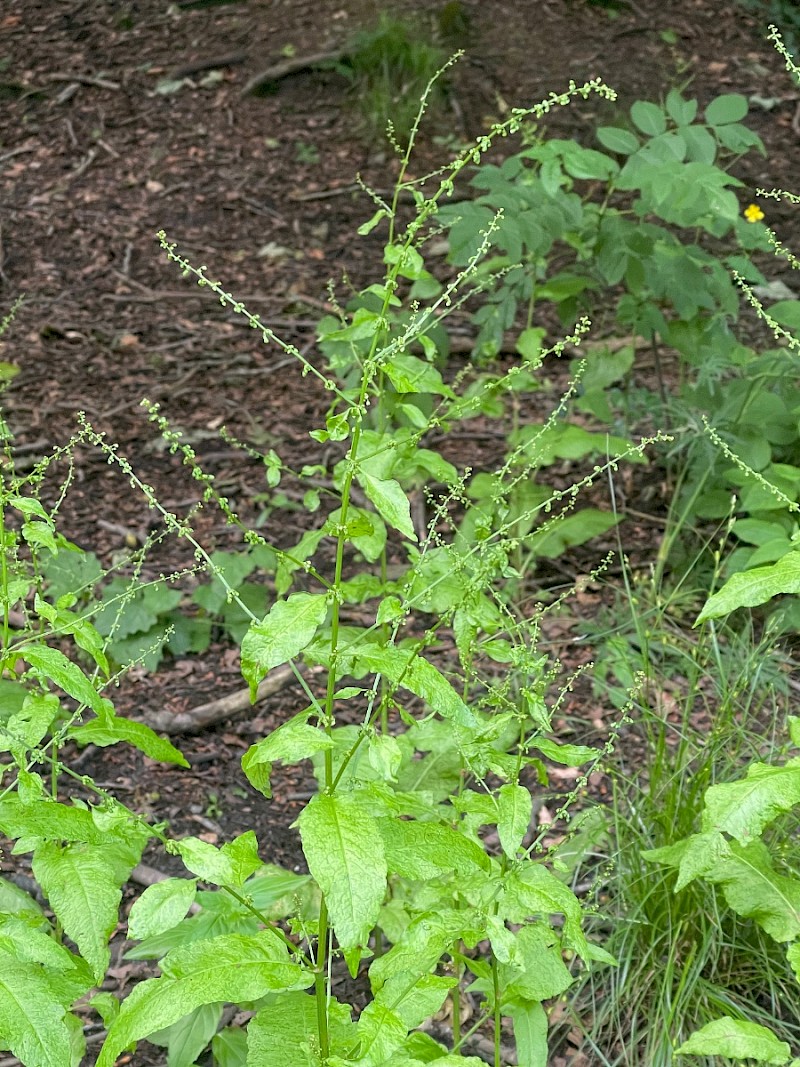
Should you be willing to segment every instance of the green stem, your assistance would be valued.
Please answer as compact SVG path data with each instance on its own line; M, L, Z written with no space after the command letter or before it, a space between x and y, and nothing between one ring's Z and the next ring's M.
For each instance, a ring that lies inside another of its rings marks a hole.
M327 984L326 980L329 933L327 906L323 895L320 907L318 938L317 944L318 948L314 983L317 1013L317 1022L321 1057L323 1062L327 1062L330 1052L327 1007Z
M493 988L493 1014L494 1048L494 1067L502 1067L501 1058L501 1019L499 978L497 957L493 955L491 963Z

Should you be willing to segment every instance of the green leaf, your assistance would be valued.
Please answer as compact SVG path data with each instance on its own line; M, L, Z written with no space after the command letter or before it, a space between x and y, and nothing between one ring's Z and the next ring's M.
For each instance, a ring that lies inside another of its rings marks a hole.
M212 1039L211 1046L215 1067L246 1067L247 1057L247 1032L241 1028L233 1025L221 1029Z
M190 765L180 751L166 739L160 736L146 724L102 711L98 718L72 728L68 731L68 736L82 745L93 744L99 747L105 747L121 742L127 742L150 758L164 763L173 764L188 768Z
M529 790L522 785L507 783L500 787L497 795L498 809L498 834L504 854L513 860L529 828L532 815L532 800Z
M749 766L744 780L718 784L706 790L703 817L703 829L727 833L744 845L761 836L764 828L782 813L787 812L800 803L800 759L794 759L779 767L754 762Z
M395 389L400 393L426 393L454 397L453 390L445 384L439 372L431 363L412 355L404 353L394 353L383 365L383 369Z
M247 1062L249 1066L262 1065L272 1067L318 1067L319 1058L313 1050L318 1044L318 1023L316 999L312 996L299 992L271 995L250 1022L247 1031ZM327 1003L329 1033L332 1049L349 1050L354 1043L355 1025L351 1022L349 1008L331 998Z
M754 1059L762 1063L777 1065L786 1064L790 1058L790 1048L788 1044L779 1040L765 1026L725 1016L708 1024L697 1031L676 1050L677 1054L722 1057L737 1059Z
M423 911L409 923L398 942L387 952L372 962L369 973L373 990L377 991L394 976L404 973L423 974L432 970L438 963L443 952L447 951L469 926L468 917L453 910Z
M327 600L324 595L297 593L274 604L265 618L251 625L242 642L241 653L241 665L242 673L250 688L251 702L255 701L258 686L269 671L295 657L309 644L324 621L327 613Z
M145 981L137 985L122 1005L118 1017L112 1022L97 1062L97 1067L112 1067L118 1055L138 1040L177 1021L204 1004L253 1002L270 993L307 988L314 978L290 959L284 942L271 930L265 929L251 935L229 934L200 941L174 949L161 961L162 977Z
M519 1000L511 1003L504 1003L503 1012L511 1017L517 1054L518 1067L547 1067L548 1059L547 1033L548 1029L547 1016L541 1004L534 1001Z
M33 860L33 872L66 934L74 941L99 983L105 974L110 958L108 942L118 923L121 888L140 859L148 835L139 828L128 827L127 840L106 840L102 845L74 844L64 846L51 842L43 842L36 849Z
M409 245L404 246L386 245L384 249L384 262L388 265L397 265L397 273L402 277L412 280L419 278L424 269L424 262L422 257L416 249Z
M778 301L768 308L768 315L789 331L795 333L800 333L800 300L792 299Z
M108 703L95 688L80 668L58 650L42 644L24 646L14 651L27 661L42 679L51 681L81 704L88 706L99 713L106 709Z
M71 1035L65 1019L67 1006L59 995L58 983L45 968L0 951L0 1037L3 1045L27 1067L76 1067L81 1060L70 1053Z
M168 1048L167 1067L193 1067L195 1060L207 1045L217 1030L224 1005L218 1003L201 1005L185 1016L168 1027L148 1035L148 1042Z
M272 763L277 760L292 762L311 757L318 752L333 748L335 743L324 731L307 723L308 712L304 712L290 720L251 747L242 758L242 767L251 784L267 798L271 798L270 778Z
M534 532L525 539L526 546L534 555L550 559L554 559L565 553L568 548L580 545L594 537L600 536L622 521L623 516L592 508L585 508L558 518L542 529Z
M630 109L631 119L638 129L647 135L653 137L662 134L666 129L666 118L662 109L654 103L645 101L636 101Z
M561 994L574 980L563 962L560 944L556 934L544 924L525 925L517 932L517 960L513 963L498 963L501 987L511 996L525 1000L539 1002Z
M139 940L160 934L172 928L184 918L195 899L197 886L195 879L169 878L146 888L131 908L128 921L128 937L132 940Z
M388 1006L401 1020L405 1027L409 1030L421 1025L439 1011L449 991L457 983L455 978L427 974L401 973L389 978L376 995L375 1002Z
M364 492L386 523L396 529L410 540L417 542L417 537L411 520L409 499L398 482L392 479L380 479L368 474L362 467L358 467L356 477Z
M324 894L335 933L343 950L366 944L370 933L376 922L386 890L387 878L387 864L377 822L369 810L369 800L353 794L321 794L313 797L298 819L304 853L311 873Z
M362 236L368 235L380 222L383 218L388 217L388 212L383 208L379 208L368 221L360 225L357 229L357 233Z
M677 89L672 88L668 93L665 101L667 112L676 124L680 126L685 126L694 122L698 108L698 103L696 99L685 100Z
M411 821L383 817L376 822L382 839L389 871L414 880L429 880L442 875L468 877L489 869L489 860L481 847L451 827L440 823Z
M463 726L474 726L476 721L473 713L435 666L421 656L396 647L385 647L365 644L341 651L341 659L349 659L352 655L352 661L363 669L382 674L394 685L403 687L425 700L429 707L443 717Z
M185 838L175 843L175 849L181 856L187 868L205 881L218 885L229 885L241 887L245 880L263 865L258 854L256 835L251 829L218 849L214 845L197 838Z
M358 1024L358 1032L361 1044L358 1062L366 1067L377 1067L385 1062L390 1055L402 1045L407 1035L407 1028L400 1017L385 1004L376 999L367 1005L361 1014Z
M694 625L698 625L708 620L726 615L740 607L750 607L760 605L779 595L800 593L800 551L792 550L776 563L733 575L718 592L708 599Z
M597 131L597 138L603 146L618 154L629 155L638 151L640 144L639 139L631 132L625 129L617 127L600 127Z
M705 110L705 117L706 123L712 126L723 125L739 121L747 115L748 109L748 101L744 95L733 93L721 95L712 100Z
M775 872L769 851L761 841L755 841L746 847L731 841L729 854L717 863L705 876L708 880L721 885L728 905L741 916L755 920L774 940L781 942L795 940L800 936L800 880Z
M599 754L598 750L587 746L579 746L567 744L561 744L546 738L538 737L530 740L530 746L541 752L546 758L563 765L575 767L598 758Z

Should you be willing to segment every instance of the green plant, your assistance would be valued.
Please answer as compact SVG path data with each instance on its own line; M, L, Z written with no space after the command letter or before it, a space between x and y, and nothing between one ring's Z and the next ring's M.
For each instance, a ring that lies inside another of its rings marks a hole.
M347 58L338 68L352 84L354 101L369 136L384 136L390 127L392 137L407 146L418 112L418 101L445 62L446 55L419 26L405 19L382 13L376 25L355 35L347 50ZM429 99L434 108L440 105L443 94L439 80ZM453 5L452 21L457 19L456 5Z
M673 1063L674 1049L696 1028L724 1014L777 1027L783 1039L797 1042L800 992L781 953L759 928L741 925L708 884L694 883L675 894L672 874L654 867L645 857L698 829L698 810L708 786L732 778L770 742L769 733L788 696L782 661L769 640L756 641L751 629L718 631L708 625L696 636L686 634L671 603L650 602L659 591L643 582L631 589L632 631L628 636L619 628L619 605L589 633L599 647L594 678L598 695L614 686L624 687L638 668L644 676L624 746L607 765L612 790L606 835L576 867L574 882L592 885L597 912L589 924L618 962L616 967L596 969L582 979L564 1011L562 1025L580 1034L585 1055L602 1066L645 1063L660 1067ZM787 848L786 863L800 861L797 850ZM616 630L603 647L603 628Z
M148 888L131 909L128 931L136 958L159 960L161 975L141 982L122 1004L105 992L90 999L109 1029L97 1067L110 1067L120 1053L145 1037L167 1046L169 1063L189 1067L207 1045L220 1065L249 1061L300 1067L480 1066L468 1043L484 1027L499 1067L504 1018L510 1019L520 1063L541 1067L547 1062L547 1018L543 1002L566 991L573 979L563 957L609 962L608 953L585 937L581 903L553 869L558 863L532 825L533 790L548 778L544 761L592 767L605 752L555 740L547 694L558 671L537 648L539 617L520 613L504 589L514 555L532 537L556 537L570 515L553 512L571 490L510 507L514 482L506 462L493 489L491 525L468 523L473 471L459 471L422 442L425 436L469 417L537 368L540 356L472 388L446 383L433 364L436 330L470 293L480 254L442 288L424 269L424 242L436 228L436 211L460 171L500 137L578 94L611 92L595 81L517 112L426 184L408 177L409 144L391 204L381 200L365 231L386 224L385 275L325 339L339 344L337 369L326 372L286 342L160 235L167 256L299 363L332 397L325 425L310 434L331 457L294 473L272 452L263 458L273 487L284 476L306 481L312 525L296 547L267 546L261 533L244 529L244 543L275 558L275 595L267 611L254 611L235 588L255 558L214 560L196 539L189 521L168 512L116 448L82 418L78 438L99 448L150 505L166 533L174 534L215 577L202 606L218 612L223 590L249 620L241 642L242 672L253 694L271 669L302 659L323 669L319 689L297 671L308 705L246 751L241 764L251 786L269 802L274 764L312 759L319 788L297 820L310 875L296 875L262 863L252 830L218 848L198 838L174 838L65 765L60 753L64 741L136 744L153 758L182 764L182 754L143 725L117 716L107 695L113 681L99 628L75 612L74 590L41 609L37 557L59 543L54 519L16 477L0 484L5 560L0 578L5 611L0 679L7 690L0 825L18 854L32 853L33 871L55 917L52 922L29 896L0 881L0 1038L28 1067L72 1065L83 1057L81 1025L71 1006L103 980L123 884L150 839L181 859L190 874ZM202 504L216 502L232 527L243 527L187 443L154 404L146 404L152 421L197 479ZM333 992L335 976L368 974L371 998L357 1020ZM508 453L528 478L541 443L560 448L555 417ZM450 997L454 1031L448 1048L419 1028ZM31 599L47 625L11 632L9 610ZM247 1027L218 1027L225 1002L253 1011ZM148 605L136 584L113 594L122 609ZM481 1002L474 1023L462 1027L460 1007L467 990ZM396 208L402 192L411 192L417 212L401 227ZM589 484L621 460L607 453L583 484ZM557 813L564 816L585 782L585 769ZM408 492L418 492L426 507L414 523ZM71 660L56 645L73 637L82 651ZM634 458L644 446L622 443ZM86 653L95 666L77 666Z
M582 312L599 312L599 332L631 334L630 345L592 346L572 409L617 426L626 407L630 423L636 399L620 389L649 348L658 380L658 394L647 393L645 414L684 428L668 456L668 467L679 472L672 514L681 518L669 540L671 564L679 571L707 538L707 523L735 518L725 575L776 560L791 548L797 529L794 505L800 485L799 392L795 374L796 344L788 331L800 327L800 301L782 299L764 311L755 294L772 292L749 254L772 247L788 256L761 223L764 213L753 204L742 214L731 187L741 184L725 170L732 158L762 144L741 122L748 108L745 98L732 93L711 100L699 122L697 102L671 89L662 105L638 100L631 108L628 125L600 127L598 134L604 153L528 131L529 145L499 164L481 164L471 182L482 193L473 201L443 207L438 216L448 227L451 262L465 263L491 223L491 254L482 265L480 279L489 294L472 315L479 328L474 354L482 361L497 354L509 329L521 326L515 349L529 359L544 342L546 330L538 324L543 306L554 306L567 327ZM768 323L781 347L763 353L738 342L732 332L742 288ZM679 354L677 395L668 398L661 362L662 348Z

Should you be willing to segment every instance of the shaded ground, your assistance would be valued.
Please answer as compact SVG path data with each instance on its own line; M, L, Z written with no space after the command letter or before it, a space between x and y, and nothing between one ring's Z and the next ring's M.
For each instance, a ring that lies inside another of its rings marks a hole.
M220 425L263 448L275 445L294 468L316 459L316 446L306 435L328 405L325 394L277 350L257 345L253 333L166 263L153 238L161 226L194 263L202 263L288 340L305 349L327 296L326 283L345 272L359 285L379 261L379 242L353 240L355 229L372 212L362 193L349 189L357 172L379 190L392 184L392 156L358 138L343 79L333 72L296 74L269 97L242 96L246 81L289 48L301 53L339 44L375 15L375 4L360 0L259 0L204 7L156 0L4 0L0 25L0 318L22 292L27 301L0 347L0 357L22 368L5 401L16 440L41 454L70 437L79 408L121 448L166 506L179 512L195 497L196 483L158 441L138 406L143 395L160 402L245 519L255 519L265 486L261 466L230 450L215 435ZM777 101L772 111L755 110L748 120L769 147L769 157L741 163L743 206L758 185L791 187L797 161L796 95L758 25L728 0L636 0L615 16L579 0L464 0L471 17L470 46L453 79L455 105L438 130L473 136L508 107L531 104L572 80L600 76L619 91L621 109L637 98L658 99L671 85L683 85L703 103L725 90ZM290 826L312 785L288 772L278 777L275 802L268 810L241 777L238 760L254 738L303 705L299 687L289 687L249 716L180 743L192 769L178 772L117 750L89 752L82 767L134 806L170 820L174 830L223 839L253 825L266 859L295 867L302 861ZM108 561L149 526L148 507L96 453L80 455L79 478L63 510L62 532ZM237 655L222 646L203 659L178 660L154 676L134 672L118 691L117 708L128 715L164 706L178 712L240 687ZM554 113L547 129L590 145L597 119L613 120L614 106L591 100ZM629 528L633 548L650 549L664 502L651 485L647 500L656 525ZM206 546L233 546L221 517L208 511L195 524ZM304 527L302 511L280 513L281 528L264 531L281 545L295 542ZM491 442L452 441L450 457L475 463L476 447L492 463ZM437 4L409 2L392 5L434 26ZM769 218L790 245L794 230L786 207L774 206ZM190 65L227 62L192 74L174 91L166 91ZM447 151L427 141L421 151L430 161ZM173 556L152 563L155 571L186 562ZM119 973L120 989L138 973L137 965ZM141 1050L131 1063L160 1062Z

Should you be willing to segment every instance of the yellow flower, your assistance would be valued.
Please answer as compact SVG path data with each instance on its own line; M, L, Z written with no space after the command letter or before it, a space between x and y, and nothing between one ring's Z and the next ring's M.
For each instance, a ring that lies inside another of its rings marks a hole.
M744 215L748 222L753 223L763 220L765 216L762 210L756 204L751 204L744 210Z

